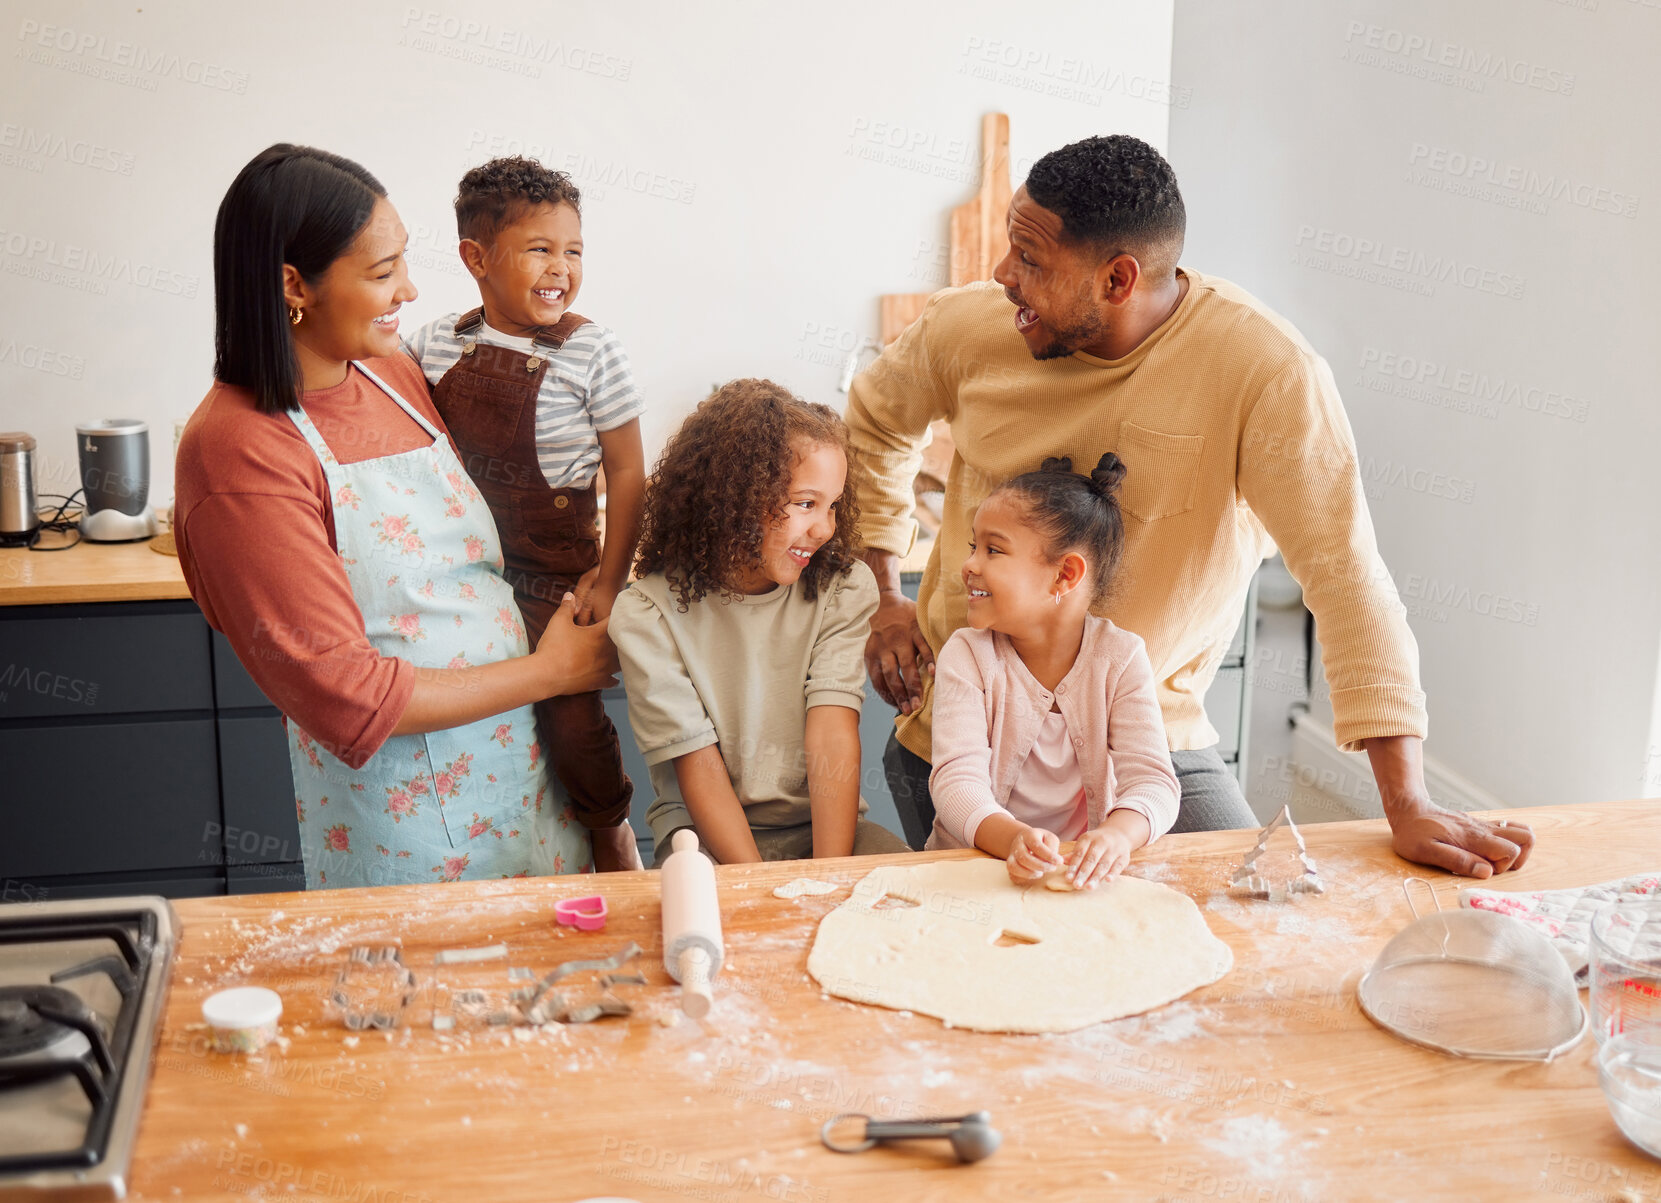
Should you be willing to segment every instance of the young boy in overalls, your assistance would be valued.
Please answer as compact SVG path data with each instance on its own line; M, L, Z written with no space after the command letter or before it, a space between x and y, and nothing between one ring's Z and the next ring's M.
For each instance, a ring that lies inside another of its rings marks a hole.
M463 176L455 203L462 261L479 286L483 306L430 322L407 341L472 480L450 482L458 494L476 487L493 513L503 548L505 577L512 586L533 648L567 591L577 594L579 624L603 621L626 582L640 532L645 471L638 417L644 408L620 342L612 332L569 310L583 279L580 193L568 175L518 156L488 162ZM550 766L572 796L578 819L590 829L598 871L641 867L628 818L633 786L622 767L618 736L597 693L547 698L534 707ZM607 531L602 552L597 522L596 471L603 466L607 485Z

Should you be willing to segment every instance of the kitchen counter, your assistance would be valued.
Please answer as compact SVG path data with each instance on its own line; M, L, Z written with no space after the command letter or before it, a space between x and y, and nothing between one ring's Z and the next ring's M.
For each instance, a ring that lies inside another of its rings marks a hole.
M64 551L36 552L21 548L0 548L0 606L186 599L190 598L177 557L153 552L148 541L129 543L96 543L84 541Z
M1599 1198L1661 1194L1661 1170L1619 1136L1596 1083L1592 1036L1552 1064L1463 1061L1408 1045L1372 1026L1354 1003L1355 984L1384 943L1410 920L1399 883L1420 871L1391 855L1384 823L1312 825L1305 834L1329 892L1282 906L1227 897L1230 873L1254 840L1249 831L1168 837L1135 858L1132 871L1189 893L1237 961L1223 980L1157 1011L1059 1036L998 1036L948 1029L934 1019L826 998L804 972L817 922L876 864L934 859L930 854L718 869L729 960L706 1021L684 1018L662 964L654 873L179 901L183 934L132 1171L135 1199L571 1200L591 1196L716 1200L1211 1199L1269 1200ZM435 1032L423 998L396 1032L348 1034L325 1002L350 944L395 941L424 986L439 948L507 942L512 965L543 973L562 960L606 956L633 939L650 986L617 988L637 1005L633 1016L553 1029ZM1508 811L1534 825L1540 842L1529 865L1495 884L1517 890L1580 885L1656 868L1661 858L1661 807L1642 801ZM961 1168L945 1159L943 1141L837 1156L818 1145L818 1127L830 1114L947 1115L988 1108L1005 1144L989 1161ZM213 1055L199 1026L202 999L232 984L266 984L284 995L282 1040L255 1056ZM579 933L551 925L553 900L592 893L598 883L612 909L605 932ZM831 895L781 901L771 889L801 875L840 884ZM1463 882L1427 870L1445 907Z

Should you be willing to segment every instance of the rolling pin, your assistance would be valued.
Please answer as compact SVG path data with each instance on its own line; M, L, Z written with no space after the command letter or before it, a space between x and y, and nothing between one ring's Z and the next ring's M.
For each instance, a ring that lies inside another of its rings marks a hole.
M682 986L682 1009L695 1019L707 1015L712 1003L711 980L723 964L724 948L713 862L699 851L698 837L692 829L683 829L673 834L671 854L666 858L661 871L662 911L665 970Z

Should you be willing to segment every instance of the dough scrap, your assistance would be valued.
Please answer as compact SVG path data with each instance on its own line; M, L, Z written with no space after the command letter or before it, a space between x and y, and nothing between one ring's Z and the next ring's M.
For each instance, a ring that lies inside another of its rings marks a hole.
M1049 890L1057 892L1076 892L1077 888L1071 881L1066 870L1056 870L1045 874L1041 880L1044 887Z
M1164 885L1124 876L1103 882L1096 890L1063 893L1013 885L1000 861L976 860L877 868L856 884L850 897L822 919L806 968L826 992L854 1001L931 1015L955 1027L1014 1033L1064 1032L1155 1008L1220 979L1234 965L1231 949L1213 935L1192 899Z
M772 892L775 897L783 899L794 899L804 896L815 896L829 894L840 888L840 884L805 878L797 878L784 885L775 888Z

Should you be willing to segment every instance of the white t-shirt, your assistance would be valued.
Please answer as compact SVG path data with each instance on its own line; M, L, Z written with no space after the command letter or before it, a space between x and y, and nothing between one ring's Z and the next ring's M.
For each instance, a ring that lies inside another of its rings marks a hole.
M645 404L635 386L628 359L616 334L590 321L573 333L557 351L549 353L537 402L536 441L539 463L550 488L584 487L592 480L602 461L598 434L623 426L641 416ZM428 383L435 386L459 359L465 342L455 334L456 313L429 322L405 341L406 348L420 365ZM504 334L481 321L476 336L481 341L525 353L533 351L533 340Z
M1088 821L1087 804L1079 759L1062 713L1053 709L1045 717L1036 740L1010 791L1007 808L1012 817L1029 826L1054 832L1064 841L1074 840L1084 832Z

